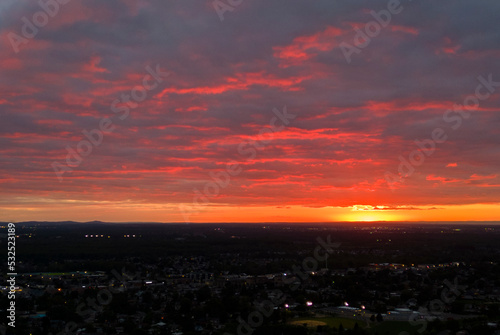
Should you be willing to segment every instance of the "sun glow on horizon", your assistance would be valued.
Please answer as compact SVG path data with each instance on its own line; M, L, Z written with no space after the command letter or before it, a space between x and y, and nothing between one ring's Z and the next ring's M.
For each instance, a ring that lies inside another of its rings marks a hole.
M388 221L401 221L400 217L391 213L384 213L373 212L369 213L359 213L347 214L343 219L343 221L356 222L365 222Z
M96 220L112 222L190 222L195 223L228 222L371 222L450 221L500 221L500 204L478 204L447 206L441 206L429 204L424 206L412 205L354 205L347 207L334 206L314 207L296 205L278 206L247 206L215 205L198 208L187 202L180 208L178 204L140 203L117 201L106 203L101 201L73 202L67 202L63 205L48 207L46 201L42 202L39 198L33 198L28 211L20 206L12 208L0 207L6 221L28 221L32 220L47 221L66 221L70 220L84 222ZM71 218L66 212L72 212ZM62 209L55 212L54 208Z
M351 211L343 216L343 221L356 222L364 222L387 221L402 221L402 216L393 212L397 209L392 209L385 206L358 205L357 205L351 206Z

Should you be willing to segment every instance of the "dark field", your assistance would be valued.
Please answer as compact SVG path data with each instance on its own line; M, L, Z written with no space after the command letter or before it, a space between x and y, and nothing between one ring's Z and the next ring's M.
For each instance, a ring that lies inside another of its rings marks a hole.
M77 333L84 334L172 334L282 334L406 334L441 334L449 330L451 335L463 329L471 334L493 334L497 329L500 299L499 235L500 227L493 223L462 224L458 223L384 223L286 224L161 224L140 223L118 224L97 222L81 223L24 222L16 224L17 283L22 290L16 292L19 334ZM90 306L88 298L102 297L101 302ZM7 295L2 293L2 306L7 306ZM6 250L6 238L1 238L2 250Z

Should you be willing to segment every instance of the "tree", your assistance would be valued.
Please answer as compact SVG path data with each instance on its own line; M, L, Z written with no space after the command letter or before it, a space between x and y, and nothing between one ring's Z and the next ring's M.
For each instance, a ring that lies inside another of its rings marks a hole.
M356 322L353 328L350 332L352 335L359 335L363 334L363 332L359 326L357 322Z
M340 323L338 331L339 334L344 332L344 328L342 324L343 323Z

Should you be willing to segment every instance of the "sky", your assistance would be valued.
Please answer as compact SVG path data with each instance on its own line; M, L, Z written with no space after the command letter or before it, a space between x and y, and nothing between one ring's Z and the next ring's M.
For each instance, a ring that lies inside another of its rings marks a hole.
M57 0L2 0L0 8L0 221L53 220L135 222L240 222L419 221L498 220L500 216L500 34L498 1L442 1L230 0Z

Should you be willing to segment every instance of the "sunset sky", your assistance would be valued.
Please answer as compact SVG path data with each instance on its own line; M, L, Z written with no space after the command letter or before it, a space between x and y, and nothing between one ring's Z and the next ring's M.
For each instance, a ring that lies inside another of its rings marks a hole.
M415 221L500 220L500 5L499 1L411 1L257 0L57 0L45 0L45 13L37 0L1 0L0 11L0 221L38 220L183 222L370 221L382 220Z

